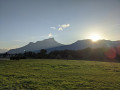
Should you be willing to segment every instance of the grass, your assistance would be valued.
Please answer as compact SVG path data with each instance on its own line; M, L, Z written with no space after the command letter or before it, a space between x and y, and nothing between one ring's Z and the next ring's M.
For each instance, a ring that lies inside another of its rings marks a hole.
M98 90L102 89L103 90L120 90L120 63L106 62L91 61L73 60L56 60L48 59L44 60L40 59L26 59L28 60L12 61L0 61L0 90L44 90L92 90L90 89Z

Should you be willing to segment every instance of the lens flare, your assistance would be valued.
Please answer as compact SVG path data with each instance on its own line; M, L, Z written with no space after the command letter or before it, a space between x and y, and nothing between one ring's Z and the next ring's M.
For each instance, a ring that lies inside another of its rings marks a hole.
M116 58L116 54L117 54L115 49L111 47L110 49L109 47L109 51L108 49L106 53L105 51L105 55L107 56L107 58L111 59L115 59Z

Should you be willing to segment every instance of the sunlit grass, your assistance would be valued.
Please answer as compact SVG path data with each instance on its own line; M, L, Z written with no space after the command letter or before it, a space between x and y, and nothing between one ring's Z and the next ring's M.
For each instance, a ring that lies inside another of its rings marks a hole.
M38 89L43 90L54 90L52 89L59 90L63 90L84 89L111 89L111 90L115 89L119 90L120 88L120 63L105 62L91 61L70 60L54 60L50 59L44 60L34 59L36 60L29 60L11 61L0 61L0 89L3 90L10 89L8 90L18 89L27 90L25 89L31 90L29 89L34 90Z

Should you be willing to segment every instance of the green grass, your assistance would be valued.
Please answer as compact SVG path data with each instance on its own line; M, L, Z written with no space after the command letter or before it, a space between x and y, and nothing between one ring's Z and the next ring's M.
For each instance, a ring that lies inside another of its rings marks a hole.
M105 90L120 90L120 63L106 62L90 61L70 60L58 60L46 59L48 60L36 59L32 60L31 58L30 60L26 59L28 60L12 61L0 61L0 90L89 90L93 89L100 90L100 89Z

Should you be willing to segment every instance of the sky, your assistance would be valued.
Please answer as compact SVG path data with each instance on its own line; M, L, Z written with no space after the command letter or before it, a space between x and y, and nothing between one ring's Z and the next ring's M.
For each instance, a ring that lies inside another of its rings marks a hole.
M93 34L98 34L102 39L115 40L120 40L120 0L0 0L0 49L4 49L2 48L8 49L17 48L25 45L29 43L30 42L34 42L53 37L55 38L55 40L63 44L70 44L78 40L87 39Z

